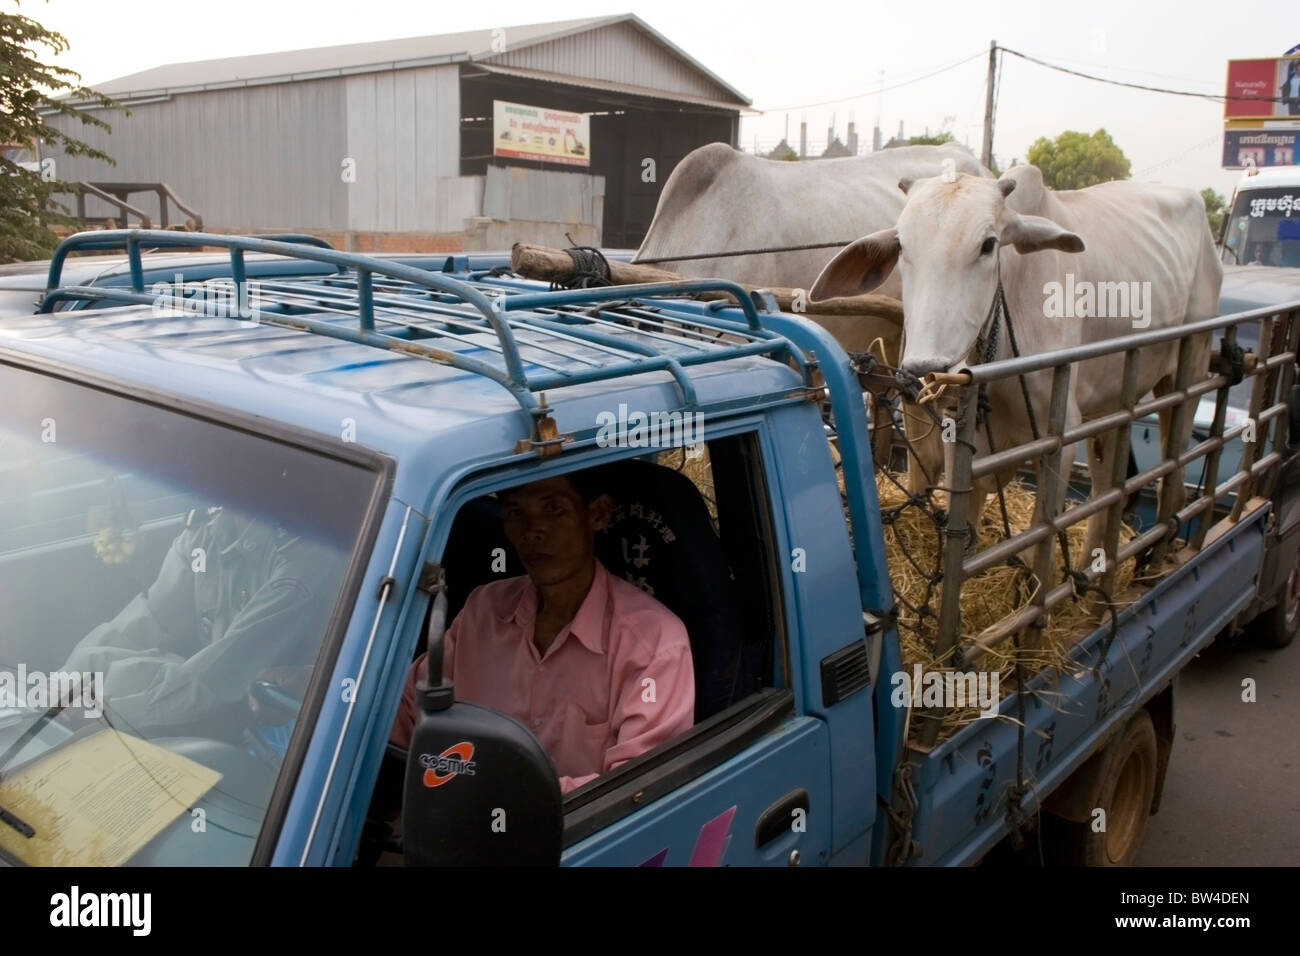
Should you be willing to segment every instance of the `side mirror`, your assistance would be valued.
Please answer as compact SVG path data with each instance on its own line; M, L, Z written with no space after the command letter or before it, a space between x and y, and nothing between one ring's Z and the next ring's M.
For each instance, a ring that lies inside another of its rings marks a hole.
M406 765L402 816L404 864L408 866L558 866L562 847L563 813L559 782L548 755L528 729L509 716L477 704L455 701L453 683L443 680L442 667L447 601L440 574L428 631L428 678L415 686L420 712L414 725Z
M424 710L423 699L444 689L417 685L422 711L416 723L408 753L402 815L404 863L409 866L553 866L559 863L562 846L563 821L562 800L557 776L544 749L521 723L487 707L458 701L439 711Z

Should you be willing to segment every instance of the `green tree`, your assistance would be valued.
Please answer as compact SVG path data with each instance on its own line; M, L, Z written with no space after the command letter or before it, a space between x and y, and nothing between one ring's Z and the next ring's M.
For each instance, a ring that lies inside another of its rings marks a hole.
M114 101L82 86L76 71L40 62L41 47L55 56L69 48L65 37L18 13L0 12L0 146L5 147L0 153L0 263L48 257L57 241L49 226L75 224L64 208L50 199L58 184L52 160L43 160L35 170L12 161L5 153L12 148L36 148L40 143L58 148L67 156L85 156L113 163L108 155L48 124L51 116L75 117L84 124L110 129L104 121L70 104L71 99L106 107L118 106Z
M1204 202L1211 233L1217 239L1226 208L1226 198L1209 187L1205 187L1200 193Z
M1083 188L1095 184L1129 177L1131 170L1129 161L1103 128L1090 135L1075 131L1064 131L1054 141L1042 136L1032 144L1027 153L1027 161L1041 170L1045 184L1050 188L1066 190Z

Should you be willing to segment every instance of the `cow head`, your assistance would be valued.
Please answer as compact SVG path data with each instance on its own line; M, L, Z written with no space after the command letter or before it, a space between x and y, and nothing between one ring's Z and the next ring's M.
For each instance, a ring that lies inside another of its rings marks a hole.
M901 367L915 376L964 366L985 322L997 287L1000 246L1011 244L1019 254L1051 249L1079 253L1084 247L1081 239L1045 217L1018 214L1004 201L1016 186L1014 178L991 179L962 175L899 182L908 198L895 227L870 234L845 247L822 271L810 293L812 301L871 292L887 278L897 263L900 268L904 309L904 348Z

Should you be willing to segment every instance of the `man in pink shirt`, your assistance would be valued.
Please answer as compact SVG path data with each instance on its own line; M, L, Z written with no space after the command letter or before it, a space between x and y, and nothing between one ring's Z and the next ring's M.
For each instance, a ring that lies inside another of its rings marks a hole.
M691 653L685 626L669 609L634 585L613 575L595 558L595 533L609 524L613 501L593 484L594 471L539 481L500 493L504 529L528 575L491 582L474 590L444 637L444 676L454 681L456 698L482 704L513 716L529 728L549 754L565 793L681 734L693 725L695 687ZM414 685L428 674L423 654L411 667L390 741L407 748L418 713Z

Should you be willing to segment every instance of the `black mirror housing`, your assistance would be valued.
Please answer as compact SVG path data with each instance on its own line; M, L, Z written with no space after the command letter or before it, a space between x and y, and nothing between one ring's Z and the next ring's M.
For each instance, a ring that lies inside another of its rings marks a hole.
M544 749L523 724L491 708L463 701L447 702L448 685L432 689L423 682L416 687L421 707L413 732L407 758L402 817L404 863L409 866L558 866L562 847L563 821L562 798L557 775Z

